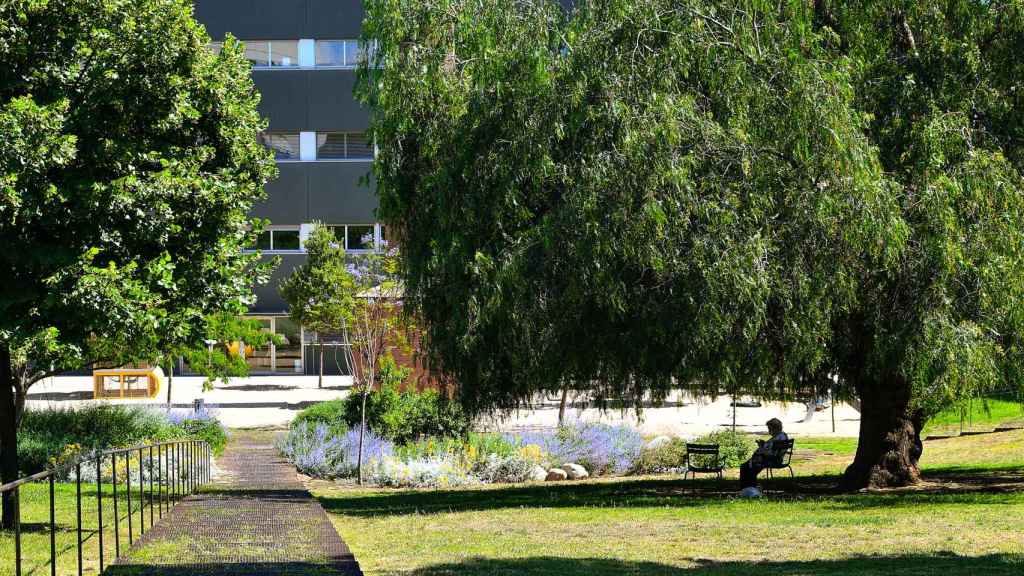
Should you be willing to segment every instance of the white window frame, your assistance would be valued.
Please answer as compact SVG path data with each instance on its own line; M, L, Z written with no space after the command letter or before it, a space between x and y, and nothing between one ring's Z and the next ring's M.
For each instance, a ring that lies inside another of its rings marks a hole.
M271 248L261 251L265 254L301 254L306 253L305 245L315 225L311 223L306 223L299 226L274 225L266 227L263 232L270 233ZM326 227L334 229L345 228L344 239L344 248L346 252L354 254L372 254L374 250L348 248L348 227L372 227L374 245L380 247L383 233L383 223L349 223L347 224L325 224ZM299 232L300 247L297 251L292 249L280 250L274 247L274 231ZM244 252L251 253L260 250L256 249L245 249Z
M267 56L266 62L261 63L253 63L252 68L256 70L290 70L301 69L302 49L302 39L293 40L287 39L278 39L276 40L242 40L243 44L247 47L254 43L259 44L265 44ZM289 65L273 65L272 63L274 42L290 43L297 42L297 50L296 63Z
M348 136L352 134L365 134L365 132L341 131L323 131L314 133L312 141L314 159L318 162L355 163L371 163L375 161L377 152L376 140L374 140L372 153L370 157L366 158L320 158L317 143L317 136L321 134L345 134L345 150L347 156L348 146Z
M325 38L316 40L314 46L313 62L316 68L325 69L353 70L359 67L358 51L360 42L359 38ZM343 63L340 65L320 65L316 64L316 44L325 42L345 42L345 47L343 57ZM377 51L379 44L374 40L369 44L368 51L371 56ZM349 43L354 43L357 52L350 57L348 47L353 44Z
M303 235L301 226L288 226L283 225L279 226L269 226L264 229L263 233L270 233L270 248L262 251L265 254L299 254L305 252ZM299 249L276 249L274 246L274 232L297 232L299 235L300 245ZM251 253L261 251L259 248L254 248L250 249L245 249L244 252Z
M334 229L341 228L345 228L344 239L344 248L346 253L359 254L370 254L374 253L374 249L349 249L348 244L348 227L372 227L373 231L373 235L374 245L379 247L381 239L381 229L382 225L379 223L349 223L347 224L326 224L327 227ZM378 247L378 252L380 251Z

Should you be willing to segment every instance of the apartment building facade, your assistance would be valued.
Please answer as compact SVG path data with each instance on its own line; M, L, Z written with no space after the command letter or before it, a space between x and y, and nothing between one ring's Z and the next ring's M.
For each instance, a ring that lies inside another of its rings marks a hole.
M269 220L268 231L261 237L257 248L281 261L269 284L258 288L250 315L284 338L284 344L246 352L253 373L292 374L315 374L319 362L313 336L289 318L287 306L278 293L278 284L305 260L303 245L314 221L333 226L349 251L367 250L366 238L382 239L383 229L375 220L377 201L370 173L375 148L366 136L370 115L353 97L357 66L361 55L358 40L364 14L361 0L195 0L195 18L207 28L217 51L228 33L245 43L247 58L252 62L254 83L261 96L260 111L270 124L260 140L275 152L280 176L266 186L267 199L253 209L253 216ZM325 357L325 372L343 374L346 370L339 356L329 349Z

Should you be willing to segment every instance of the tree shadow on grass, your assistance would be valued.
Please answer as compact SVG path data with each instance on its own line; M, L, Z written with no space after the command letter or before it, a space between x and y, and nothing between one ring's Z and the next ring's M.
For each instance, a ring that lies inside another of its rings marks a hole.
M856 575L879 576L924 576L941 575L946 576L983 574L987 576L1018 576L1024 568L1024 555L995 555L968 557L945 553L932 555L874 556L831 560L747 562L696 560L697 566L684 568L653 562L632 562L610 559L541 557L518 559L470 559L462 562L434 565L411 572L408 576L541 576L593 576L616 575L657 576L840 576Z
M524 508L621 507L669 507L684 508L718 506L735 502L738 498L738 485L734 480L683 480L675 477L662 479L619 479L572 483L542 484L445 490L404 490L364 492L323 493L317 498L329 513L362 517L399 516L413 514ZM965 478L974 479L974 484L953 481L959 477L957 471L943 471L941 480L913 489L847 494L837 492L838 476L779 478L761 482L766 498L771 501L796 501L842 508L906 507L923 505L939 500L944 504L1017 503L1024 492L1024 479L1010 471L993 471L988 480L1001 482L996 486L984 482L980 474L968 473ZM925 479L941 477L928 475Z

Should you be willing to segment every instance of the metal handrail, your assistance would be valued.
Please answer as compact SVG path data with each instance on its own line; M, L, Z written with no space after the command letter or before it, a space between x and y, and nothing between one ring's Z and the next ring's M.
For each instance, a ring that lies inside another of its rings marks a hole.
M63 464L55 468L51 468L0 486L0 494L11 490L21 485L45 479L52 475L59 475L70 471L78 465L90 463L100 457L100 458L116 454L132 453L141 450L192 441L186 440L180 441L171 441L140 445L128 448L111 449L97 454L83 456L73 463L67 464Z
M119 459L123 455L127 473L124 480L124 496L127 501L128 545L133 545L135 532L133 523L131 458L138 454L138 532L140 537L146 532L146 495L145 490L146 478L145 469L149 470L148 483L149 523L150 529L159 520L153 508L159 509L159 518L179 500L211 480L212 472L212 450L208 442L197 440L179 440L109 450L81 457L74 461L17 480L0 486L0 495L14 492L4 499L4 504L14 506L15 576L22 576L21 517L20 488L25 484L49 480L50 576L57 575L55 485L57 477L75 470L77 547L77 573L81 576L83 572L82 466L96 465L96 490L97 512L96 530L99 552L99 573L104 571L105 552L103 533L103 477L102 468L106 459L110 461L113 504L115 561L121 557L119 504L117 468ZM159 471L159 484L154 483L154 469Z

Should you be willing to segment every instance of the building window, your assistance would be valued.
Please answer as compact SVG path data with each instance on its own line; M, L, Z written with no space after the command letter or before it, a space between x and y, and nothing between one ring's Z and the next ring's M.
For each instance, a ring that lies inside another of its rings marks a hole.
M262 68L269 67L295 67L299 65L299 40L275 40L271 41L259 40L251 40L245 42L244 54L254 67Z
M340 225L330 226L335 236L343 245L346 251L368 251L372 250L375 243L376 226L371 224L360 224L358 225Z
M317 40L316 45L316 66L323 67L336 67L353 68L358 66L365 57L364 51L360 48L358 40Z
M374 156L374 151L372 143L364 133L331 132L331 133L317 133L317 152L316 156L318 160L340 159L351 160L372 160Z
M273 151L277 160L300 160L300 136L298 132L260 132L259 139L262 144Z
M292 229L273 229L264 231L257 237L256 244L251 248L256 250L272 252L283 251L295 252L301 250L300 232L298 228Z
M359 40L317 40L315 51L315 65L319 67L331 67L354 68L362 64L368 57L372 58L376 48L376 40L371 44L368 51L361 48Z
M301 247L300 232L297 228L293 230L273 230L272 241L272 250L277 251L299 251Z

